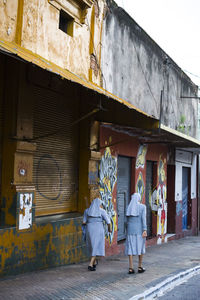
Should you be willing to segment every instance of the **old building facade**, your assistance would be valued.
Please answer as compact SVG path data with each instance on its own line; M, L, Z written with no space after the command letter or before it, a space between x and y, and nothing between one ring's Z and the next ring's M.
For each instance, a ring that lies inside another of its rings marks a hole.
M155 214L157 217L157 228L156 233L158 242L168 239L163 237L167 232L169 237L175 236L178 237L188 234L195 234L197 230L198 206L197 183L198 155L199 151L197 142L196 148L192 148L192 144L186 142L187 140L198 139L197 129L198 115L198 87L194 85L190 79L177 65L122 8L118 7L114 1L107 0L107 14L104 23L102 38L102 71L104 75L106 89L133 104L138 108L152 116L159 119L161 131L159 131L161 145L167 147L167 153L164 159L160 163L150 159L152 165L157 164L159 169L160 165L166 164L166 173L163 171L163 179L166 175L166 181L164 181L157 170L157 181L151 187L152 198L149 199L149 191L148 182L143 179L144 193L144 201L151 211L147 219L149 220L149 233L153 240L154 234L153 230L155 223ZM137 134L144 144L148 145L147 154L151 156L156 152L151 150L152 145L156 144L155 132L152 131L150 136L141 137L142 133ZM147 167L144 177L147 176L148 180L152 177L154 178L153 171L149 171L149 163L147 158L145 169ZM177 133L184 134L184 140L181 145L175 137ZM167 131L174 135L174 140L170 142L169 135L166 139L163 134ZM166 218L165 228L160 230L160 222L163 223ZM158 207L154 207L153 203L156 198ZM157 143L156 151L162 155Z

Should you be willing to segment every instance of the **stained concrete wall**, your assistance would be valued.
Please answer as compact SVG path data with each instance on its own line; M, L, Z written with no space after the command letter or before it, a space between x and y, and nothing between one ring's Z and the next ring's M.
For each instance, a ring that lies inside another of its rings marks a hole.
M162 107L161 122L167 126L179 130L196 138L197 114L197 100L193 99L184 99L180 96L196 96L197 88L190 79L175 63L147 34L125 11L117 6L113 0L107 0L107 13L104 22L102 41L102 54L101 58L102 70L105 79L103 82L105 88L111 92L126 100L147 113L160 119L160 106L161 90L164 90L163 94Z

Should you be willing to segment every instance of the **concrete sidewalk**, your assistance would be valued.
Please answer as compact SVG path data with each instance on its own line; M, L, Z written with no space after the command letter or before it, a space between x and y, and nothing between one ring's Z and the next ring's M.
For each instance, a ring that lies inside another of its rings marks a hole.
M168 278L174 278L176 274L193 268L200 265L200 236L196 237L187 237L179 240L175 240L168 243L147 248L147 252L144 258L144 265L146 272L142 274L137 273L133 275L128 275L128 258L123 256L112 257L108 257L100 260L96 273L87 271L87 263L78 264L40 271L0 279L0 299L14 299L45 300L49 299L53 300L70 299L129 299L136 295L140 294L163 282ZM137 263L135 263L135 268L137 271Z

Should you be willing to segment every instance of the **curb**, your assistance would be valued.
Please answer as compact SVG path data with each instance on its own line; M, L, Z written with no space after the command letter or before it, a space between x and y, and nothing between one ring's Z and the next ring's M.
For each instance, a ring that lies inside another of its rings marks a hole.
M154 286L142 293L129 298L129 300L141 300L145 299L149 300L157 297L162 295L162 294L168 290L172 289L176 286L180 284L184 281L186 281L192 277L198 274L200 274L200 265L197 266L189 269L174 276L172 276L163 281L155 286Z

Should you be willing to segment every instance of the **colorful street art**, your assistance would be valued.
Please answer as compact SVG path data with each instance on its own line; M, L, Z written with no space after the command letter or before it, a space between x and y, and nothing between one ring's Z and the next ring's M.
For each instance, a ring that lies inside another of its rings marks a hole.
M158 199L157 192L157 188L154 188L152 192L150 193L149 194L149 201L151 209L153 213L156 212L157 212L158 208Z
M145 162L147 150L147 146L145 145L140 145L139 148L137 155L136 162L136 169L141 168L143 168L143 170L145 166Z
M140 169L138 168L144 169L145 165L147 149L147 146L145 145L140 145L138 151L136 159L136 169ZM145 188L145 186L143 178L142 172L139 172L138 178L137 179L136 188L136 192L141 194L141 202L143 199Z
M140 172L137 180L136 187L136 192L140 194L141 196L141 201L143 198L144 192L145 186L144 188L144 183L143 179L142 172Z
M167 213L166 190L166 174L165 170L166 164L166 159L162 160L162 154L159 159L158 172L158 179L159 181L157 191L158 206L157 215L157 234L160 235L164 235L167 231Z
M99 179L100 189L101 199L103 202L104 207L111 221L112 232L110 234L108 231L107 226L105 226L105 235L108 240L109 238L109 242L112 243L114 235L114 232L116 228L116 212L115 212L112 200L112 195L117 178L117 159L111 155L111 153L110 148L107 147L101 159L100 164L100 172Z
M152 191L149 196L149 201L152 212L156 215L157 215L157 235L159 235L163 236L167 231L167 204L166 199L167 195L166 182L166 173L165 169L166 165L166 159L162 160L162 154L159 159L158 170L158 185Z

